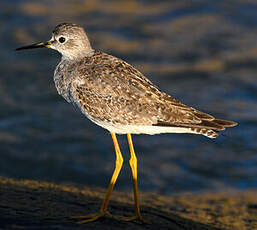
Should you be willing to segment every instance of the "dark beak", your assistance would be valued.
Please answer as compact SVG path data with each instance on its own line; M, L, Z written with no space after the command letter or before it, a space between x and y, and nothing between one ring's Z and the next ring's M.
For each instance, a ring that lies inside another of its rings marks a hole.
M47 47L45 48L49 48L51 45L52 44L51 41L49 41L45 42L37 43L30 45L17 48L16 47L16 51L27 49L42 48Z

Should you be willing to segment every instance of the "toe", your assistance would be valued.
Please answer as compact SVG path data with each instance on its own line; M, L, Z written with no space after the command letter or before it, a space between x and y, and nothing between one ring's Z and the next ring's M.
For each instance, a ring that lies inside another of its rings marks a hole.
M144 224L150 224L150 222L144 219L140 216L134 216L130 217L125 217L121 218L122 220L127 221L136 221L140 222Z
M83 216L73 216L69 218L74 219L81 219L83 220L76 222L79 224L83 224L95 221L100 218L102 218L105 214L109 216L111 216L111 214L110 213L106 211L107 212L102 212L95 214L91 214Z

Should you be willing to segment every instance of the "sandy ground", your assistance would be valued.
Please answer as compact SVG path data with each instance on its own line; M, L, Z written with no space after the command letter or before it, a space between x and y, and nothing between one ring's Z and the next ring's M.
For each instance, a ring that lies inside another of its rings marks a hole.
M230 229L237 230L252 229L257 229L257 200L256 191L239 192L233 191L226 193L208 193L199 195L191 194L187 194L171 197L160 196L152 193L145 194L141 194L141 207L143 217L152 223L144 225L134 222L124 222L115 218L105 217L98 221L84 225L78 225L70 216L82 215L97 212L106 189L96 188L89 188L76 185L59 185L36 181L26 180L17 180L0 177L0 228L3 229L113 229L171 229L175 230L186 229ZM125 193L114 192L109 207L109 211L115 216L129 216L133 215L133 202L131 194Z

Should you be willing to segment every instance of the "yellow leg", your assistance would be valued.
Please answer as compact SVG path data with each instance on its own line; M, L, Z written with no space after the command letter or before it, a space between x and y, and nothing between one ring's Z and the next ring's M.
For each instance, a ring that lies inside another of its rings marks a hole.
M115 133L111 133L115 150L116 156L116 164L115 169L112 176L105 198L101 206L100 211L98 214L93 214L85 216L77 216L73 218L85 219L86 220L79 221L78 224L83 224L94 221L102 217L106 214L111 216L111 215L107 210L109 201L115 184L121 169L123 164L123 159Z
M149 223L143 219L140 212L139 201L138 191L137 180L137 157L136 157L133 145L131 134L127 134L127 137L130 150L131 157L129 161L132 172L133 182L134 193L135 209L135 216L126 218L123 218L123 220L130 221L134 220L138 220L143 223Z
M123 164L123 159L119 146L118 141L116 137L115 133L111 133L115 149L116 157L116 164L115 169L112 176L108 189L107 194L106 194L104 202L102 203L101 210L103 210L105 213L107 210L107 209L110 197L117 179Z

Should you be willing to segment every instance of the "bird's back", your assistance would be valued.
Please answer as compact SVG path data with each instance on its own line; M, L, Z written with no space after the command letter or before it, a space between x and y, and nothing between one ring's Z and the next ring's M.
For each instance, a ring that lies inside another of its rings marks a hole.
M55 83L58 91L67 101L72 102L77 105L86 116L94 122L107 129L116 133L144 133L151 134L169 132L186 132L197 133L212 137L216 137L218 133L214 130L222 130L226 127L233 126L237 123L215 119L213 116L203 113L181 103L169 95L161 91L141 73L123 60L101 52L95 51L91 56L82 58L68 64L64 59L57 67L55 73Z

